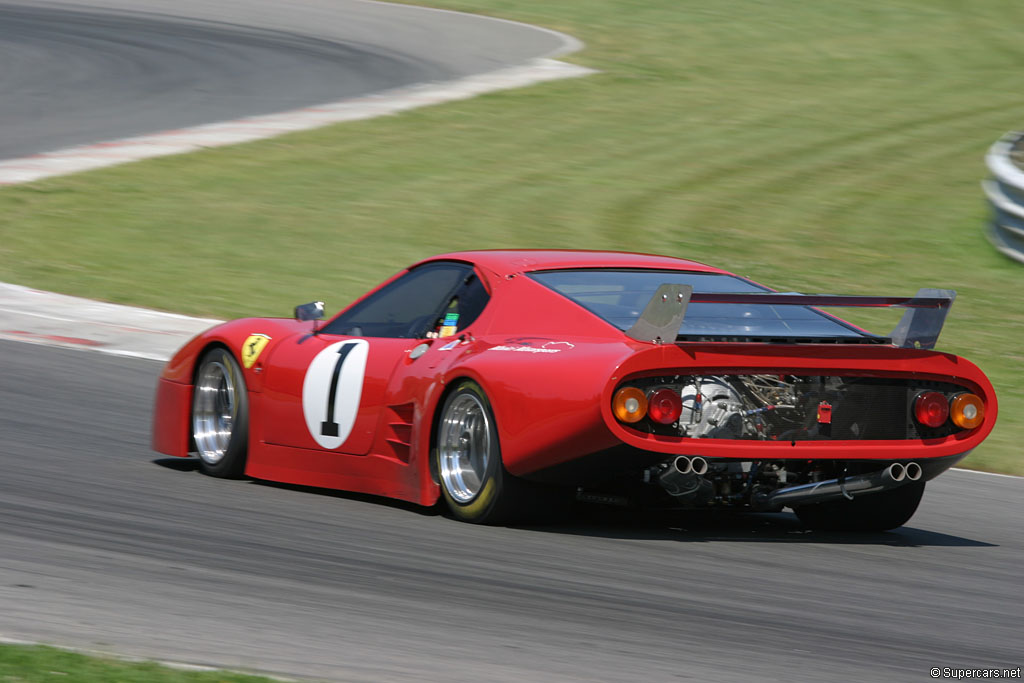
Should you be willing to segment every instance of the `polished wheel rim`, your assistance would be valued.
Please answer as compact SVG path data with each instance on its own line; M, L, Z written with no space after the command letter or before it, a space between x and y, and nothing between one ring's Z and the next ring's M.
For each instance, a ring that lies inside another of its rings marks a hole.
M234 383L229 369L219 361L211 361L204 365L196 381L193 414L193 433L199 455L206 463L213 465L222 459L228 447L232 434L236 407Z
M491 449L491 430L487 409L475 394L466 393L456 397L449 406L443 418L439 436L440 474L444 487L454 500L460 503L466 503L472 500L479 494L486 475Z

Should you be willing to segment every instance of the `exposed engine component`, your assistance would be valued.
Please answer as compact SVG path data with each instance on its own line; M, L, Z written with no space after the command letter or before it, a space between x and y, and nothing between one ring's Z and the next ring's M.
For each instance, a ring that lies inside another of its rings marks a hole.
M729 384L716 377L702 383L698 377L696 382L684 386L681 392L682 410L679 420L679 429L682 435L697 438L741 438L744 430L742 415L744 408L742 400Z
M693 381L681 389L682 407L679 423L679 434L693 438L720 438L729 439L752 438L765 438L766 427L765 413L776 410L791 411L797 408L797 399L793 384L772 376L748 375L730 376L692 377Z

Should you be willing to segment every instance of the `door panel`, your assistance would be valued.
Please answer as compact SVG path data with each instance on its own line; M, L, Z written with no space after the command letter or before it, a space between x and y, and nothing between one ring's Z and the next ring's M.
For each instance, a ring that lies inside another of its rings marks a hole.
M293 337L281 343L266 370L263 393L265 412L263 438L266 443L360 455L369 453L385 396L388 381L396 366L418 342L414 339L361 338L322 334Z

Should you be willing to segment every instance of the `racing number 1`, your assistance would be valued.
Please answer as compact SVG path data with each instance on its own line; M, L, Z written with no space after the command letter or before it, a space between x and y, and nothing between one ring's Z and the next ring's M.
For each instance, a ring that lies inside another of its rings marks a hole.
M335 420L335 403L340 374L346 358L350 352L357 344L352 343L343 345L338 348L338 358L333 369L332 377L328 397L326 415L326 420L321 423L321 434L324 436L337 437L339 434L339 425Z

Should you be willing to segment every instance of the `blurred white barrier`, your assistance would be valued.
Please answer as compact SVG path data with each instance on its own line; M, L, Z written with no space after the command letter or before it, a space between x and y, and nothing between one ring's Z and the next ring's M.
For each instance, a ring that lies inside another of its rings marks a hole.
M986 156L986 163L993 175L991 179L983 180L983 187L993 211L992 220L987 236L997 249L1009 257L1024 263L1024 170L1014 162L1013 155L1017 154L1020 158L1024 158L1024 132L1015 132L1006 135L992 146Z

